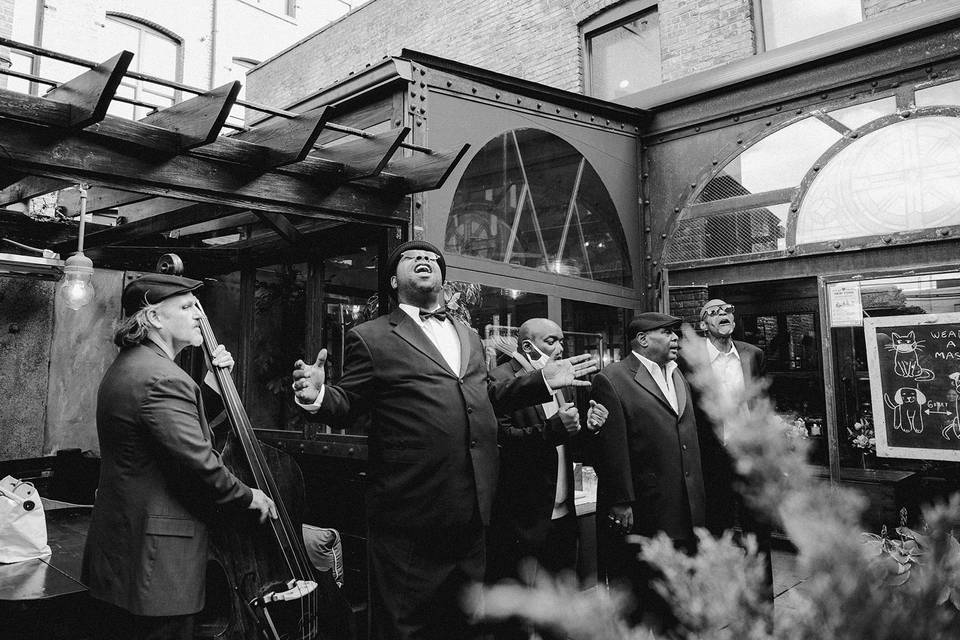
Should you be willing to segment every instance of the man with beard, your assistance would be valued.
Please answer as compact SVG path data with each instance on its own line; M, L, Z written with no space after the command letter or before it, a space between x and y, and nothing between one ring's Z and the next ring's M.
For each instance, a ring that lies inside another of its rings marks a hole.
M367 511L373 637L388 640L469 638L474 635L460 607L463 586L483 579L485 568L484 529L489 520L497 473L497 425L494 407L503 412L549 400L553 389L590 383L575 379L596 371L596 362L587 355L550 363L540 371L499 383L489 383L483 347L475 331L449 316L442 305L446 265L440 250L426 241L410 241L395 248L386 265L398 305L390 314L356 326L346 336L344 370L338 385L327 385L324 370L326 351L322 350L313 364L297 361L293 386L297 401L320 420L348 429L359 412L370 411Z

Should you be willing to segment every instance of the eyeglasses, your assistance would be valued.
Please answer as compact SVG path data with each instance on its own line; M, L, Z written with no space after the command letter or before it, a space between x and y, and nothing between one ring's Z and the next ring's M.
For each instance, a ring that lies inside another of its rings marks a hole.
M718 306L712 307L704 311L704 315L714 317L723 314L734 314L735 310L735 305L727 305L725 306Z
M437 264L440 258L436 255L431 253L415 253L405 252L400 254L400 260L424 260L433 264Z

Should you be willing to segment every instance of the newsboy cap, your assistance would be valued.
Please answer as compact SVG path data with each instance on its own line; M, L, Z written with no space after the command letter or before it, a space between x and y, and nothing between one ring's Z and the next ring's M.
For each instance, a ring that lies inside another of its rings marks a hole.
M628 331L631 339L639 332L644 331L644 332L667 327L678 328L682 322L681 318L657 312L646 312L635 315L628 325Z
M387 276L392 276L396 274L396 270L402 253L411 250L419 250L431 252L438 256L438 264L441 271L441 280L445 282L446 274L446 265L443 255L439 249L430 243L422 240L413 240L404 243L395 248L389 255Z
M127 316L132 315L145 306L158 303L173 296L194 291L204 284L200 281L174 275L155 273L149 273L136 278L125 286L122 295L122 305L124 312Z

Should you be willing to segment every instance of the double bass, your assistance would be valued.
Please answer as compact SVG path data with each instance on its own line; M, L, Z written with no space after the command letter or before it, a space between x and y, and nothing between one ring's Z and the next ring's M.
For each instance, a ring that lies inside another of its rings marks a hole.
M329 572L318 572L309 560L303 540L300 519L304 503L303 479L299 467L289 454L259 442L230 374L226 369L208 366L214 373L231 430L221 456L222 463L249 486L258 488L274 501L279 516L260 526L252 513L223 514L220 523L211 527L206 589L206 607L197 617L195 638L215 638L219 640L339 640L350 636L347 604ZM204 354L208 364L218 343L205 312L198 302ZM161 258L158 269L161 273L181 273L182 264L177 256L169 254Z

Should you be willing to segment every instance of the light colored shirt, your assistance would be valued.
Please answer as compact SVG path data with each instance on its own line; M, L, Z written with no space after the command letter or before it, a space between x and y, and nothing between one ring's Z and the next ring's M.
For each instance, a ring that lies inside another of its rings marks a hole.
M558 519L569 514L569 509L566 503L566 499L569 488L569 466L567 461L565 445L556 445L558 459L557 472L557 482L554 503L551 519ZM514 352L513 357L528 371L543 369L545 362L544 358L533 362L519 352ZM549 401L541 404L547 419L559 413L559 405L556 392L550 392L554 394Z
M633 350L633 353L640 361L643 366L648 370L675 413L679 414L679 407L677 395L673 379L673 372L677 369L677 365L676 361L670 361L663 367Z
M459 376L461 363L460 351L461 347L459 337L451 319L441 321L433 317L423 320L419 316L420 308L415 306L401 303L398 307L407 314L424 332L441 354L453 373Z
M709 339L705 339L707 355L713 372L722 391L729 396L742 393L744 386L743 370L739 353L731 341L729 349L725 352L720 352Z
M740 355L732 341L729 349L725 352L720 352L708 338L704 338L706 342L706 348L707 356L715 382L718 386L723 398L733 399L740 398L744 390L745 385ZM720 422L721 433L720 438L725 445L730 426L730 419ZM741 411L746 409L742 406Z

